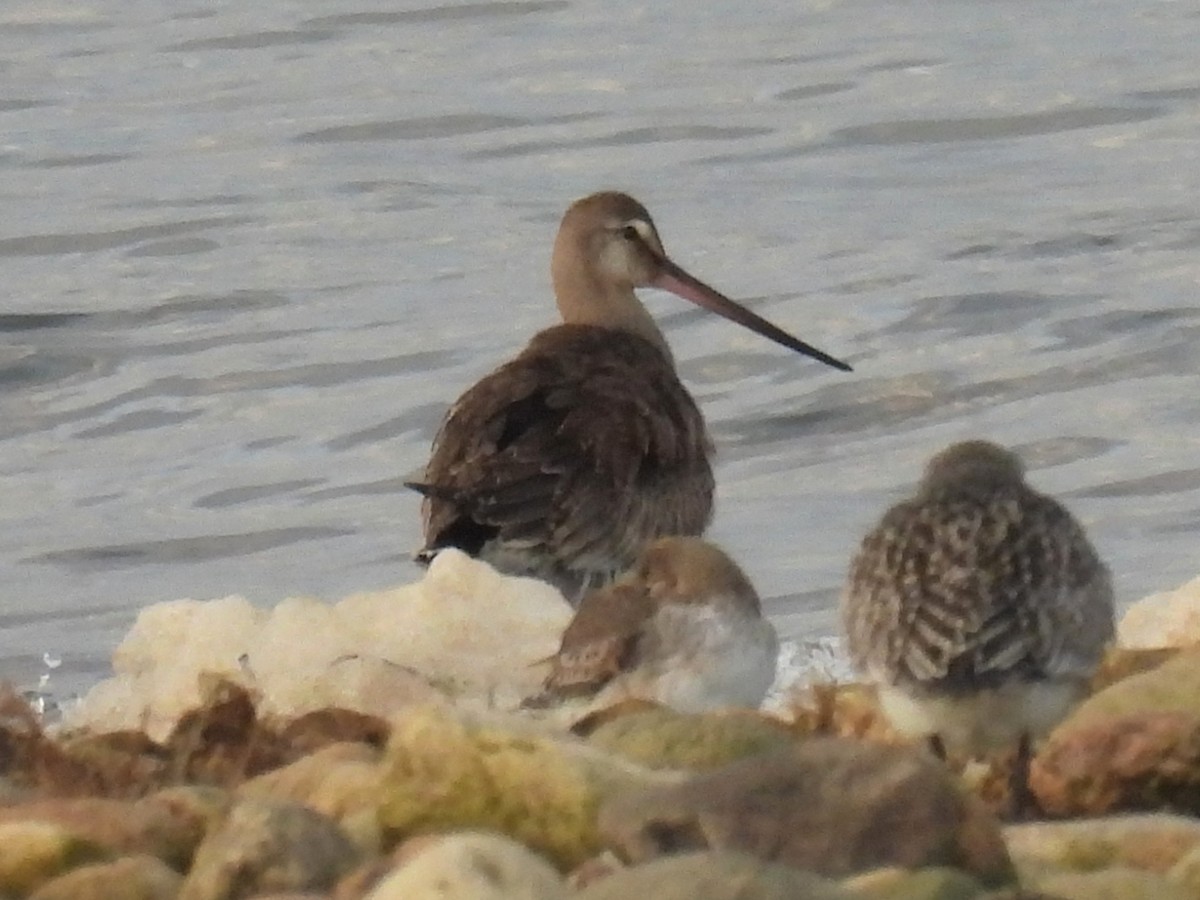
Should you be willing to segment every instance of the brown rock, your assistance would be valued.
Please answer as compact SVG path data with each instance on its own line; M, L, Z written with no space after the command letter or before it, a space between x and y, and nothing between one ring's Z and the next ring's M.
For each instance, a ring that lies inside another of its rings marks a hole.
M798 734L861 738L883 743L909 743L907 739L896 734L885 716L879 708L876 689L873 685L852 684L815 683L793 693L789 710L793 723L793 728Z
M128 801L91 797L82 798L38 800L0 808L0 823L31 822L52 823L89 842L117 855L146 854L155 856L174 866L186 866L198 839L194 823L183 819L169 806L149 798L141 801Z
M29 896L28 900L175 900L183 879L181 875L156 857L142 855L126 857L110 862L82 866L49 881Z
M380 750L384 746L390 733L390 727L385 719L346 709L326 708L307 713L288 722L281 730L281 737L293 752L309 754L330 744L350 742L367 744Z
M1082 724L1057 729L1032 763L1029 784L1043 810L1052 815L1097 815L1117 811L1164 808L1193 813L1200 812L1200 718L1185 713L1156 711L1087 720Z
M859 896L817 875L734 852L706 852L670 856L618 871L572 895L572 900L629 900L636 897L645 900L861 900Z
M602 834L620 855L634 861L695 849L734 850L834 877L886 866L910 867L949 866L969 872L987 886L1008 882L1014 874L996 822L978 800L961 791L944 766L919 751L836 738L814 738L793 749L746 759L674 786L642 789L620 796L601 807L599 825Z
M276 733L263 725L257 713L256 698L243 686L222 678L213 678L205 681L203 705L184 714L178 721L166 741L166 747L176 771L190 780L224 786L233 786L248 778L288 762L292 757L286 745Z
M235 805L221 825L202 842L179 896L181 900L231 900L274 892L328 890L358 862L358 851L334 822L314 810L294 804L248 799Z

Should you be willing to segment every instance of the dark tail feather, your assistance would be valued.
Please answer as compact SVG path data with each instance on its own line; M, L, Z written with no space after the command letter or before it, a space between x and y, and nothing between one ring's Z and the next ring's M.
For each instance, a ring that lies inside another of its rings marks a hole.
M428 498L437 499L453 502L457 499L458 495L454 490L442 486L429 483L410 481L405 481L404 486L415 491Z

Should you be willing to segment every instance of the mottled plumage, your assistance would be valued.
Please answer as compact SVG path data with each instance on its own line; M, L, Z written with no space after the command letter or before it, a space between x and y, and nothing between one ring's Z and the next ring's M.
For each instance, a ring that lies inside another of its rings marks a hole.
M946 746L973 753L1049 731L1081 696L1113 634L1113 595L1109 575L1080 525L1062 505L1025 484L1021 463L1013 453L988 442L970 441L951 446L931 460L915 497L893 506L864 540L851 566L841 607L851 662L879 686L883 709L899 731L936 737Z
M672 292L754 330L787 347L843 369L847 366L789 335L695 279L668 259L647 211L625 194L605 192L579 200L565 214L556 240L551 267L557 303L564 323L539 332L520 355L480 380L453 405L437 435L426 471L414 488L423 493L425 546L417 556L424 562L443 547L454 546L509 573L534 575L554 583L575 603L588 588L606 584L632 564L643 544L662 535L701 535L711 518L713 478L709 460L712 450L702 416L678 378L665 339L633 291L651 285Z
M778 647L774 627L762 617L759 599L748 579L724 552L699 538L662 538L648 545L633 568L613 584L587 594L563 636L542 693L526 702L528 706L548 706L574 697L595 698L601 703L630 698L652 700L688 712L734 705L758 707L773 681Z

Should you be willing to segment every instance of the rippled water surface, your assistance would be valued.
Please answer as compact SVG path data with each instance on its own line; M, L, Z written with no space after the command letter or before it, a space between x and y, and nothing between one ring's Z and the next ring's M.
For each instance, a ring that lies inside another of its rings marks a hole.
M333 596L414 579L418 503L401 482L423 463L436 421L461 390L554 319L546 263L557 221L569 200L602 187L625 188L648 205L673 256L698 275L856 367L848 376L800 358L665 295L646 295L708 417L719 449L719 512L712 532L750 571L787 636L828 634L838 587L856 540L912 484L928 454L963 436L989 436L1022 450L1035 484L1067 499L1113 567L1122 602L1195 576L1200 525L1200 13L1192 2L740 2L513 0L423 6L413 2L15 2L0 6L0 567L0 675L29 686L61 655L53 682L64 693L95 681L139 607L164 599L242 593L265 605L293 593Z

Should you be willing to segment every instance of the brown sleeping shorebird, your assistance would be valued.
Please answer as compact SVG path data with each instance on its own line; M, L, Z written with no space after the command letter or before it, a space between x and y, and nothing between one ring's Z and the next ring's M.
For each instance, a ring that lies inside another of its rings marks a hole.
M667 537L648 543L634 567L612 584L588 593L565 631L542 693L525 701L526 707L544 707L575 698L595 699L601 705L632 698L655 701L687 713L730 706L759 707L774 679L778 647L775 628L762 616L758 596L746 576L722 550L696 537Z
M667 257L649 214L641 204L623 193L599 192L576 202L566 211L555 242L550 272L562 323L539 332L517 357L483 378L457 400L441 426L421 482L409 485L422 493L425 545L416 558L425 563L442 548L454 546L508 573L537 576L554 584L575 604L588 588L607 583L631 565L645 542L663 535L701 535L711 519L714 482L709 459L712 449L703 418L678 377L665 338L635 294L637 287L658 287L700 305L789 348L846 371L850 367L795 338L691 276Z
M928 738L940 756L951 750L974 755L1005 746L1019 748L1012 786L1018 812L1029 803L1027 772L1032 738L1051 730L1082 697L1114 632L1114 602L1109 573L1077 521L1059 503L1027 486L1019 458L1003 448L981 440L952 445L930 460L915 497L893 506L864 541L852 564L841 606L848 652L855 666L879 686L881 708L897 731Z

